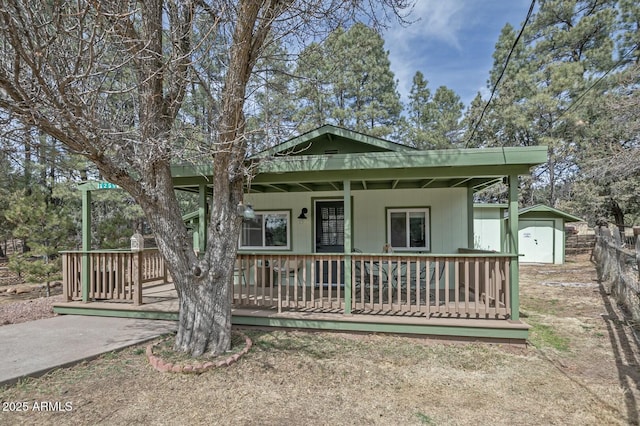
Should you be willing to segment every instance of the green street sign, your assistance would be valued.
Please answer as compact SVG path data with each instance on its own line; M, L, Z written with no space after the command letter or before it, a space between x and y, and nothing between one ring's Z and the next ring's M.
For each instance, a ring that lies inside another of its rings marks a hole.
M115 189L119 188L118 185L108 182L99 182L98 185L98 189Z

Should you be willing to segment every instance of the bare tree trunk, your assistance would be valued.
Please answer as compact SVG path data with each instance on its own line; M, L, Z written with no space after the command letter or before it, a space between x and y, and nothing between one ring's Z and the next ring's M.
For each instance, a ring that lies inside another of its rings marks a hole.
M247 151L244 109L249 78L274 22L281 17L280 35L296 33L302 27L315 30L314 22L336 22L332 17L348 19L358 10L361 2L294 2L290 0L246 0L207 2L150 0L135 2L108 0L97 2L25 2L10 0L0 6L0 39L5 43L0 68L0 107L29 126L33 126L96 164L101 176L125 189L141 206L154 232L158 246L175 281L181 308L176 348L194 355L208 353L217 354L230 348L231 287L241 221L236 208L242 200L244 180L250 177L244 163ZM197 60L192 41L196 12L200 9L215 37L226 37L224 83L220 99L215 98L215 110L219 112L219 124L206 137L216 141L207 153L213 161L213 179L208 183L214 197L207 237L207 250L197 258L181 217L171 178L170 163L182 148L175 147L178 116ZM27 190L31 179L31 143L25 138L25 178ZM403 9L402 0L386 0L388 7Z
M609 202L610 212L614 218L614 222L618 228L622 236L624 236L625 230L624 213L617 201L612 198L610 198Z
M180 319L175 348L196 356L203 353L217 354L230 349L231 335L231 297L233 274L237 250L237 241L242 221L237 212L237 206L242 200L246 151L244 104L247 84L253 67L270 28L273 10L267 10L257 27L258 17L262 7L258 1L247 0L240 2L239 19L235 29L234 40L243 40L232 45L223 92L219 143L214 155L213 190L213 201L207 238L207 250L200 265L208 270L202 271L198 266L192 273L199 280L198 287L188 283L176 283L180 299Z

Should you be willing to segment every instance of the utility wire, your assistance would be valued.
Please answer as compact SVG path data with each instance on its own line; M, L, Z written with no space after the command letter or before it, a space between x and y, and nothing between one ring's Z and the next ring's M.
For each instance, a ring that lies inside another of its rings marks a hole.
M577 98L554 120L557 121L561 118L567 113L575 106L580 103L589 91L590 91L597 85L613 71L626 61L627 56L636 51L640 45L640 44L636 44L629 49L620 59L592 84Z
M512 46L506 59L500 74L493 87L489 99L485 105L482 111L480 116L476 122L470 136L465 144L465 148L467 148L474 135L478 128L493 98L498 85L505 73L509 62L512 55L518 42L523 34L525 28L533 12L535 4L535 0L532 0L527 15L518 35L515 40Z

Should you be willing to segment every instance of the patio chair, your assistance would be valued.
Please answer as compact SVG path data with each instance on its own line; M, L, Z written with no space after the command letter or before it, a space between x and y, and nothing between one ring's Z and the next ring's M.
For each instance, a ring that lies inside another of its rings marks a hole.
M444 278L444 273L447 262L443 261L439 261L439 270L438 274L439 280L437 283L436 280L436 269L435 262L430 262L429 271L429 281L428 285L426 281L427 273L426 264L421 265L420 278L421 293L426 295L426 292L428 289L429 293L430 300L435 300L435 291L439 291L440 283ZM441 302L441 304L445 302Z
M246 286L248 283L247 279L246 272L250 270L252 262L251 260L245 261L241 261L240 259L236 259L234 266L234 276L238 280L234 279L234 284L238 284L241 286Z
M271 262L271 268L274 274L276 283L286 280L286 285L290 285L290 284L297 274L298 286L302 287L304 278L302 276L301 270L304 263L302 259L294 260L296 259L290 259L286 260L275 260Z
M378 261L371 262L366 260L359 260L354 263L355 281L355 299L358 301L363 293L365 297L365 303L379 303L379 296L380 278L382 277L382 285L386 287L388 274L386 269L380 265ZM373 300L368 300L370 293L373 288ZM383 293L387 290L383 289Z

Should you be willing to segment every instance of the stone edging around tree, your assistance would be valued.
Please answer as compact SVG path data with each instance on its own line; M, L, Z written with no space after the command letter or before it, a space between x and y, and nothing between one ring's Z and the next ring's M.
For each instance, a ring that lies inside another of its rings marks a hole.
M234 363L249 351L252 345L252 340L247 336L241 333L241 335L245 340L245 347L240 351L232 355L225 359L215 362L210 361L206 362L197 362L193 364L182 364L166 362L153 353L153 348L164 341L148 345L146 348L146 355L149 362L156 370L162 372L185 373L190 373L199 374L214 368L230 366Z

